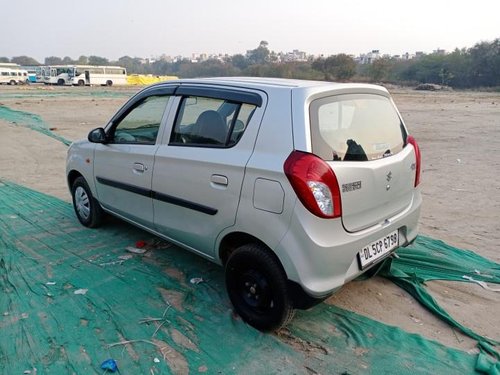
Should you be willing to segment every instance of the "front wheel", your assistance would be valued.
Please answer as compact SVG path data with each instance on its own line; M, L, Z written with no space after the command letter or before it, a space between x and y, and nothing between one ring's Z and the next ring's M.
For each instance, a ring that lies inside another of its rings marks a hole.
M226 264L225 271L226 288L230 299L237 313L250 325L262 331L274 331L284 326L293 318L294 312L293 305L288 292L286 275L280 263L264 246L257 244L246 244L233 251Z
M80 176L74 182L72 186L72 197L74 209L77 217L81 224L87 227L92 228L98 227L101 223L103 215L103 211L98 202L93 196L91 191L85 179Z
M111 87L113 84L114 83L110 80L109 80L106 82L106 86Z

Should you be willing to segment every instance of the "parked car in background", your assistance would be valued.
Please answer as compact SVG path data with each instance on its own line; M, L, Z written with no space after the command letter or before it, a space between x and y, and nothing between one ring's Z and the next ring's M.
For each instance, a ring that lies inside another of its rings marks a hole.
M421 165L418 145L409 133L387 90L380 86L261 78L213 78L171 81L150 86L135 95L114 115L106 126L91 131L87 139L73 143L68 152L67 177L77 218L86 227L98 227L105 211L225 267L226 291L236 311L249 324L263 331L274 330L288 323L296 308L307 308L329 296L343 285L378 264L401 246L407 246L417 235L421 198L419 186Z

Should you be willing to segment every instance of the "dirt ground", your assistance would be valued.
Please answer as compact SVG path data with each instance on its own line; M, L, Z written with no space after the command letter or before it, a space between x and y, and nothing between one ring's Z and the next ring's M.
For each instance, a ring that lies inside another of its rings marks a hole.
M390 90L399 109L410 131L418 141L423 155L422 192L424 199L420 223L421 233L446 242L457 247L471 250L496 262L500 262L500 159L497 154L500 150L500 94L479 92L423 92L395 88ZM37 114L56 133L70 140L85 138L90 130L98 126L103 126L116 111L138 88L94 88L66 87L56 88L39 86L21 87L0 86L0 104L11 109ZM424 309L409 295L386 279L376 277L364 282L351 282L326 302L352 311L463 350L474 350L475 342L440 321ZM58 197L69 202L70 197L65 180L65 159L67 147L57 140L0 118L0 177ZM463 324L482 334L498 340L500 336L498 313L500 309L500 294L467 283L431 282L429 288L432 294L453 317Z

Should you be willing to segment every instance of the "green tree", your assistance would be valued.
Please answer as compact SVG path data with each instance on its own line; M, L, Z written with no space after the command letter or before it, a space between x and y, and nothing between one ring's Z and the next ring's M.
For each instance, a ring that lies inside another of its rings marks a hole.
M147 67L141 63L141 59L137 58L133 58L129 56L123 56L118 59L116 65L122 66L126 68L128 73L143 74L147 73ZM160 75L164 74L161 67L154 73ZM154 65L163 65L163 62L159 62Z
M470 55L465 48L461 49L456 48L451 54L447 55L446 64L443 68L442 76L443 80L443 83L454 87L462 88L471 87L472 84L471 79L471 59Z
M49 56L51 57L46 57L44 63L46 65L62 65L62 59L59 57L53 56Z
M390 70L392 66L391 60L388 58L380 58L372 62L368 67L368 74L372 81L382 81L387 79L389 75Z
M88 61L89 65L109 65L109 60L106 58L98 56L89 56Z
M423 83L430 83L441 84L442 79L440 75L441 71L445 67L446 57L445 55L431 54L430 55L426 55L415 61L406 68L401 74L401 79L408 81L413 81Z
M323 73L325 80L338 80L343 81L347 80L351 78L355 75L356 71L356 64L353 58L345 54L340 54L336 55L330 56L326 59L320 58L314 61L312 65L312 68Z
M441 69L439 73L439 76L441 80L441 85L448 85L451 80L454 76L454 74L452 73L447 69L443 67Z
M471 58L471 77L476 87L477 86L487 86L491 87L500 85L500 39L496 38L493 42L482 42L477 44L472 48L469 51Z
M10 59L6 57L0 57L0 62L3 63L10 63Z
M266 41L261 41L258 47L257 48L247 52L247 57L251 65L252 64L265 64L269 62L270 60L270 52L268 48L268 42Z
M76 62L77 64L86 65L88 64L88 57L83 55L81 55L77 60Z
M231 64L235 67L241 70L242 70L246 69L249 65L250 63L248 59L244 56L241 54L235 54L237 55L233 55L230 61Z
M40 63L38 61L33 58L26 56L22 55L24 56L21 56L13 57L11 60L12 63L15 63L24 66L40 65Z
M62 60L63 64L67 65L74 64L75 64L75 61L71 58L69 56L65 56Z
M487 87L493 87L500 86L500 39L497 39L492 42L482 42L469 49L456 49L451 53L444 55L434 54L426 55L421 58L395 64L392 68L391 75L398 80L449 85L458 88Z

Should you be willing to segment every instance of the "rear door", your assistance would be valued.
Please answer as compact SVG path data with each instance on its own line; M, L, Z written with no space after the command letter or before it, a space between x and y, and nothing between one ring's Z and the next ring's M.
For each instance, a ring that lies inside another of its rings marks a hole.
M412 146L406 147L407 132L392 101L388 96L372 94L344 94L321 98L313 101L310 108L312 145L313 152L328 162L336 174L341 192L343 225L347 231L354 232L388 220L409 207L413 199L416 161Z
M172 91L157 89L141 94L130 101L115 117L106 130L108 140L107 144L96 144L94 159L94 174L98 200L105 208L137 223L147 226L153 226L153 208L151 194L151 187L154 156L158 147L157 140L160 136L161 126Z
M181 87L176 91L177 113L172 115L172 130L164 135L164 143L156 152L154 174L152 184L155 227L158 231L209 257L213 257L214 244L218 234L225 228L234 224L246 165L251 155L263 111L261 95L255 93L197 87Z

